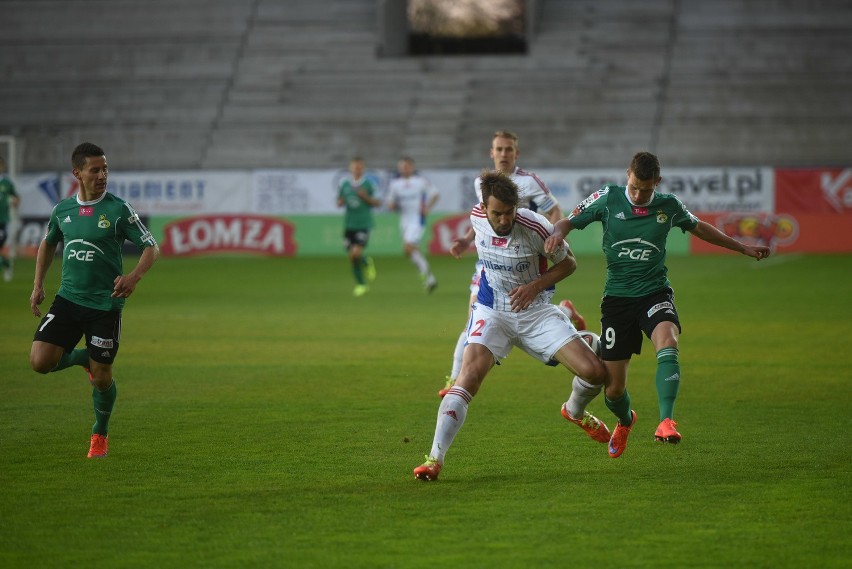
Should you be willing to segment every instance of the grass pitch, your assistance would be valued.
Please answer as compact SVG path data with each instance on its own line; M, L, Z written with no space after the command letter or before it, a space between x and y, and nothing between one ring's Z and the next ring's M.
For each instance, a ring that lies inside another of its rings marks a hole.
M849 419L852 303L847 294L852 256L781 256L758 263L740 256L670 258L669 267L684 328L681 344L683 383L675 414L685 442L674 447L652 441L658 421L652 345L632 362L629 386L639 418L626 453L617 461L560 416L559 407L571 391L566 371L542 366L518 350L491 374L474 400L437 483L416 482L410 473L430 449L441 388L464 317L472 260L433 259L440 286L431 297L421 292L414 268L401 257L376 258L379 276L367 297L351 298L352 279L344 259L197 258L160 260L127 303L116 373L118 397L110 429L110 457L96 461L85 459L93 416L88 381L79 367L40 377L29 369L27 358L37 320L28 311L33 261L19 261L15 281L0 288L0 567L317 567L848 567L852 556ZM590 322L596 322L604 268L599 256L580 257L578 272L559 286L555 299L571 297ZM58 285L59 261L51 270L46 309ZM612 417L599 398L589 409L612 425Z

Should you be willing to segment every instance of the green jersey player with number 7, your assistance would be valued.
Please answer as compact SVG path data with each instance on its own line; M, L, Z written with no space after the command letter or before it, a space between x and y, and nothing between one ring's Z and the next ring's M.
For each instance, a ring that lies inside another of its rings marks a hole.
M602 357L612 379L605 392L605 404L619 419L610 439L609 455L617 459L625 450L628 436L637 418L626 389L627 371L632 355L640 353L643 333L653 342L657 358L656 381L661 419L654 436L658 441L677 444L682 438L673 419L673 410L681 379L678 351L678 338L681 328L665 263L667 236L676 227L709 243L735 251L759 260L769 256L769 247L745 245L691 214L675 195L658 193L654 190L661 181L659 161L653 153L641 152L635 155L627 171L627 186L609 185L594 193L576 207L568 217L557 222L545 245L546 252L555 251L572 229L582 229L597 220L603 225L603 250L608 264L602 307Z
M104 151L92 143L82 143L72 153L72 173L80 185L76 195L59 202L53 209L46 234L38 249L33 290L30 299L31 310L36 317L42 316L39 306L45 299L44 280L59 243L63 242L61 284L51 307L41 320L34 336L30 357L32 370L44 374L78 364L86 369L91 384L95 418L88 458L102 458L108 454L108 425L117 393L111 369L120 344L121 314L126 298L132 294L138 282L151 267L159 255L157 243L128 203L107 192L108 167ZM127 239L143 251L132 272L124 275L122 247ZM86 342L86 348L74 349L83 335Z

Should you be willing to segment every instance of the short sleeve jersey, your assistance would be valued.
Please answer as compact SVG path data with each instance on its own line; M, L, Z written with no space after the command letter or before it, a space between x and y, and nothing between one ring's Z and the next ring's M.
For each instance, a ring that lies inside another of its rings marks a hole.
M422 214L422 205L429 202L431 198L438 194L437 190L427 178L416 174L407 178L399 177L392 180L389 185L388 201L396 204L400 213L400 223L402 226L425 225L425 220Z
M685 232L694 229L699 221L675 195L655 192L650 204L636 207L629 199L626 187L610 185L592 194L578 205L569 216L570 223L577 229L581 229L598 220L603 226L602 249L608 262L604 294L619 297L640 297L670 286L665 264L666 256L666 242L669 233L675 226Z
M363 189L369 196L374 197L376 193L376 188L373 182L365 177L358 180L353 180L350 176L346 176L341 181L339 185L338 197L343 199L345 203L345 215L344 224L346 230L367 230L373 228L373 221L372 206L363 200L357 195L359 190Z
M122 310L125 298L111 298L115 278L123 273L122 245L127 239L141 249L157 245L154 238L128 203L106 191L97 201L82 202L75 196L61 201L53 208L44 240L51 246L63 241L61 284L57 295L79 305L101 310Z
M10 217L10 209L9 205L11 197L17 197L18 195L12 182L7 176L0 176L0 225L8 224Z
M508 293L518 286L530 283L548 270L548 261L555 264L567 258L567 249L563 246L550 255L544 253L544 242L553 230L552 224L541 215L524 208L518 208L516 219L511 232L505 236L497 235L491 226L483 209L478 205L472 209L470 219L475 232L475 242L478 254L483 266L478 295L477 302L498 311L512 311L511 300ZM550 303L556 287L550 287L539 294L530 306Z
M516 167L509 176L519 189L519 200L518 207L527 209L544 214L559 205L556 199L547 187L545 183L533 173ZM477 197L480 203L482 202L481 177L475 178L475 189Z

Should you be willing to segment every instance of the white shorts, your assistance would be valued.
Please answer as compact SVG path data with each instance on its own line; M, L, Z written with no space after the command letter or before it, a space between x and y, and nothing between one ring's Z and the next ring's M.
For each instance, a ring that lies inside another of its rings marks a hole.
M472 305L471 316L467 331L467 343L481 344L490 350L497 362L508 356L513 346L517 346L531 356L545 363L550 362L557 351L570 341L579 336L578 332L569 319L555 304L541 304L527 309L519 313L493 310L476 302Z
M422 238L424 231L424 227L421 223L417 222L418 223L400 224L400 231L404 243L413 244L419 244Z

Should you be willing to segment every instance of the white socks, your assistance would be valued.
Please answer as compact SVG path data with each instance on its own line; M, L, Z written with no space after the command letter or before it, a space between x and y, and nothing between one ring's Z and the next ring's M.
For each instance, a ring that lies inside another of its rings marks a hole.
M581 419L587 406L601 391L603 386L590 384L578 376L574 376L572 384L572 393L565 405L567 412L575 419Z
M435 433L430 456L442 464L446 453L452 443L455 436L465 421L469 402L472 398L471 394L459 386L453 386L444 397L439 407Z
M415 250L411 253L410 258L413 263L417 268L421 275L425 278L430 275L430 268L428 263L422 254L419 250Z
M454 351L452 368L450 376L452 379L456 379L460 371L462 363L463 355L467 338L467 329L463 329L458 338Z

